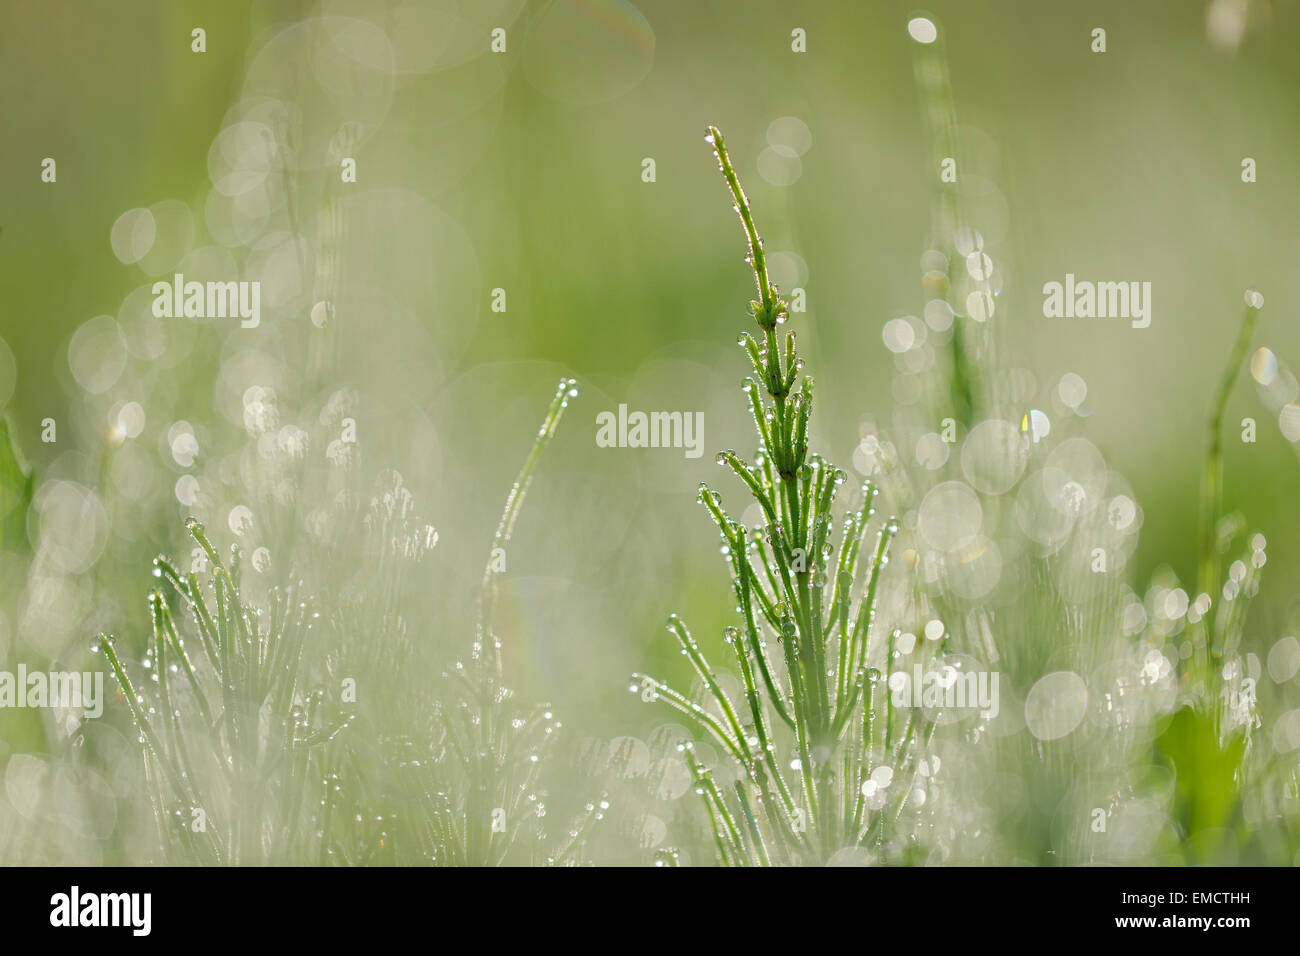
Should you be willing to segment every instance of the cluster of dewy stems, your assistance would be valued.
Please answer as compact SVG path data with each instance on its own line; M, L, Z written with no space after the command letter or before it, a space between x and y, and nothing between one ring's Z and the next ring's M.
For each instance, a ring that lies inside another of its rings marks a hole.
M469 660L455 665L436 686L431 739L376 740L322 688L309 683L322 670L321 647L307 640L320 616L298 593L302 585L268 589L266 614L242 601L239 551L224 562L201 523L192 517L185 525L208 567L184 574L163 555L154 560L154 573L161 585L151 592L152 632L143 660L144 680L132 680L113 637L99 634L95 647L103 650L138 730L150 800L158 823L161 848L167 862L208 864L384 862L487 866L511 862L560 865L576 861L609 804L604 798L587 803L566 832L543 848L544 793L538 779L560 725L548 705L521 709L503 680L502 643L494 627L497 583L492 557L487 561L477 634ZM578 384L563 378L510 493L493 541L493 553L508 545L533 472ZM387 776L389 750L395 742L402 772L395 797ZM187 643L171 607L179 600L197 638ZM355 632L367 637L363 615Z
M868 481L861 486L859 505L844 514L838 554L832 540L836 496L848 476L807 450L814 380L802 376L794 333L787 332L782 350L777 329L788 319L788 306L769 279L763 247L745 195L717 128L710 127L708 136L745 231L759 298L749 303L761 340L745 332L739 339L754 368L744 381L759 446L751 464L730 450L718 454L718 462L739 477L762 510L764 526L750 530L723 511L720 497L704 483L699 494L724 540L741 627L727 626L724 639L734 657L745 697L743 713L726 694L700 646L675 614L668 623L703 686L698 700L640 674L632 688L688 716L737 767L733 785L725 790L688 741L680 745L707 809L719 863L730 865L821 862L843 848L873 848L882 843L886 825L902 812L901 801L869 800L871 774L883 766L900 769L919 727L894 728L893 709L878 669L868 664L877 592L897 523L891 518L877 533L873 550L863 547L877 489Z
M519 707L504 680L501 638L494 627L499 578L490 555L482 579L477 632L468 663L458 662L444 677L443 691L435 709L442 753L440 760L414 764L417 787L431 798L419 822L427 858L436 865L494 866L509 863L563 865L577 860L585 841L609 804L603 799L589 803L553 849L541 827L545 810L541 773L560 725L547 703L528 710ZM492 556L504 550L509 543L540 455L555 433L565 409L578 392L576 380L562 378L524 464L509 492L492 544Z
M351 716L330 707L322 690L305 690L300 665L304 642L316 616L292 591L270 589L268 614L264 616L240 600L238 550L232 550L233 564L226 566L197 519L189 518L185 527L211 566L210 585L206 589L194 572L183 574L162 555L154 560L155 572L189 610L202 654L195 658L184 641L162 587L149 594L153 633L144 664L150 675L145 687L137 688L126 672L112 637L100 634L95 645L103 650L137 726L143 748L151 801L160 829L162 847L170 861L227 864L274 862L298 858L311 837L297 831L302 821L303 788L295 783L308 777L308 751L331 740L348 725Z

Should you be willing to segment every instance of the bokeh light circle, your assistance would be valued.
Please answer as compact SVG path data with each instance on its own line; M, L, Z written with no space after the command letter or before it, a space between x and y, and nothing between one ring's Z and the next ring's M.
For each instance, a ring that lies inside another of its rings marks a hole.
M1086 684L1080 676L1072 671L1055 671L1045 675L1036 682L1026 696L1024 707L1026 727L1035 738L1044 741L1060 739L1072 733L1081 723L1086 713L1088 696Z

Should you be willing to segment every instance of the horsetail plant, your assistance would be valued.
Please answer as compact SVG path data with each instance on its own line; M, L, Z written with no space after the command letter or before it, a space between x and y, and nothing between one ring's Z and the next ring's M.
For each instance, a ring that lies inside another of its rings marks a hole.
M843 518L838 553L831 539L836 500L847 475L808 450L814 379L804 375L792 330L781 348L777 328L788 320L789 307L768 276L762 240L720 132L709 126L708 136L745 232L758 295L749 308L759 328L759 340L744 332L738 340L752 362L753 374L743 381L759 443L752 464L728 449L716 457L742 481L763 512L764 526L750 530L724 512L719 495L703 483L699 493L725 544L741 625L726 627L725 638L743 683L743 708L731 700L698 642L675 614L668 623L704 687L696 700L651 677L635 674L633 688L689 717L732 765L732 787L720 785L718 768L707 766L690 741L680 745L707 810L718 862L727 865L822 863L843 849L852 854L875 853L902 806L882 801L870 781L907 761L913 740L926 731L913 721L898 728L880 671L868 662L883 657L873 625L879 588L897 523L892 517L876 532L874 546L865 547L877 489L868 481Z
M498 592L496 556L509 542L540 455L553 436L570 399L578 395L576 381L563 378L548 409L532 447L508 495L492 543L481 585L477 631L468 662L459 662L443 676L443 691L434 709L434 759L404 761L422 798L417 839L427 859L437 865L495 866L508 863L560 865L575 862L592 827L609 806L605 799L589 804L558 845L551 849L544 825L547 809L540 776L561 724L546 703L533 708L519 706L504 681L502 642L494 626Z
M503 682L502 643L494 628L496 585L493 557L484 576L478 631L468 664L458 663L431 695L417 694L403 710L427 715L398 739L383 734L359 715L340 711L328 692L345 672L375 675L376 668L397 669L402 651L416 664L401 616L394 617L385 592L369 602L349 596L325 616L295 595L302 585L268 591L269 614L260 613L240 599L238 548L228 568L196 518L186 525L211 570L183 574L163 556L155 560L155 572L189 610L202 654L191 655L162 587L151 593L152 639L142 663L149 679L141 686L129 676L112 636L98 637L139 732L150 797L167 861L205 864L375 862L493 865L509 862L572 863L608 803L591 803L557 847L543 851L545 803L538 779L559 724L548 705L520 710ZM398 483L377 496L365 525L376 572L400 579L403 570L389 559L398 554L418 558L436 538L428 525L410 531L410 496ZM541 452L554 433L577 383L563 379L507 501L493 541L493 554L508 543ZM344 633L367 649L343 658L337 638ZM332 640L305 640L321 618L330 623Z
M143 665L149 680L139 689L127 672L112 636L100 634L94 647L102 648L140 734L148 789L164 853L169 862L221 864L304 861L323 833L303 827L308 768L314 751L344 729L351 718L330 704L323 689L307 689L300 667L304 641L318 614L297 596L297 587L270 589L266 614L244 603L240 594L240 551L235 547L228 568L198 520L190 517L185 526L211 569L183 574L163 556L155 559L155 576L163 580L186 607L197 636L198 653L184 640L164 589L155 589L149 596L152 630Z

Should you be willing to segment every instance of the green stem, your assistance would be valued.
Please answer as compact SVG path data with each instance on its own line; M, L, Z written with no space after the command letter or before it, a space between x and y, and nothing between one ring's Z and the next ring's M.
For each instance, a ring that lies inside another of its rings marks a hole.
M1223 417L1231 391L1248 351L1259 310L1255 305L1248 305L1217 391L1208 425L1207 453L1202 473L1198 557L1198 593L1204 593L1217 603L1217 590L1219 578L1219 552L1217 536L1222 509L1223 475ZM1212 643L1211 625L1207 616L1203 638L1196 649L1196 665L1202 674L1208 666L1207 645Z

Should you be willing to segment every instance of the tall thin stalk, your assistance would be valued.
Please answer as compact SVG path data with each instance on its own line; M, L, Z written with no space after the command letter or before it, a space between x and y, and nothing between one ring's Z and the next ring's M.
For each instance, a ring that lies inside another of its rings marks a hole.
M1262 301L1257 293L1248 292L1245 312L1213 402L1207 428L1207 452L1203 467L1201 484L1198 557L1198 592L1216 601L1220 578L1220 559L1223 544L1219 541L1219 526L1222 515L1223 473L1223 419L1230 394L1247 354ZM1195 651L1196 672L1203 675L1210 663L1208 650L1215 645L1212 620L1208 615Z

